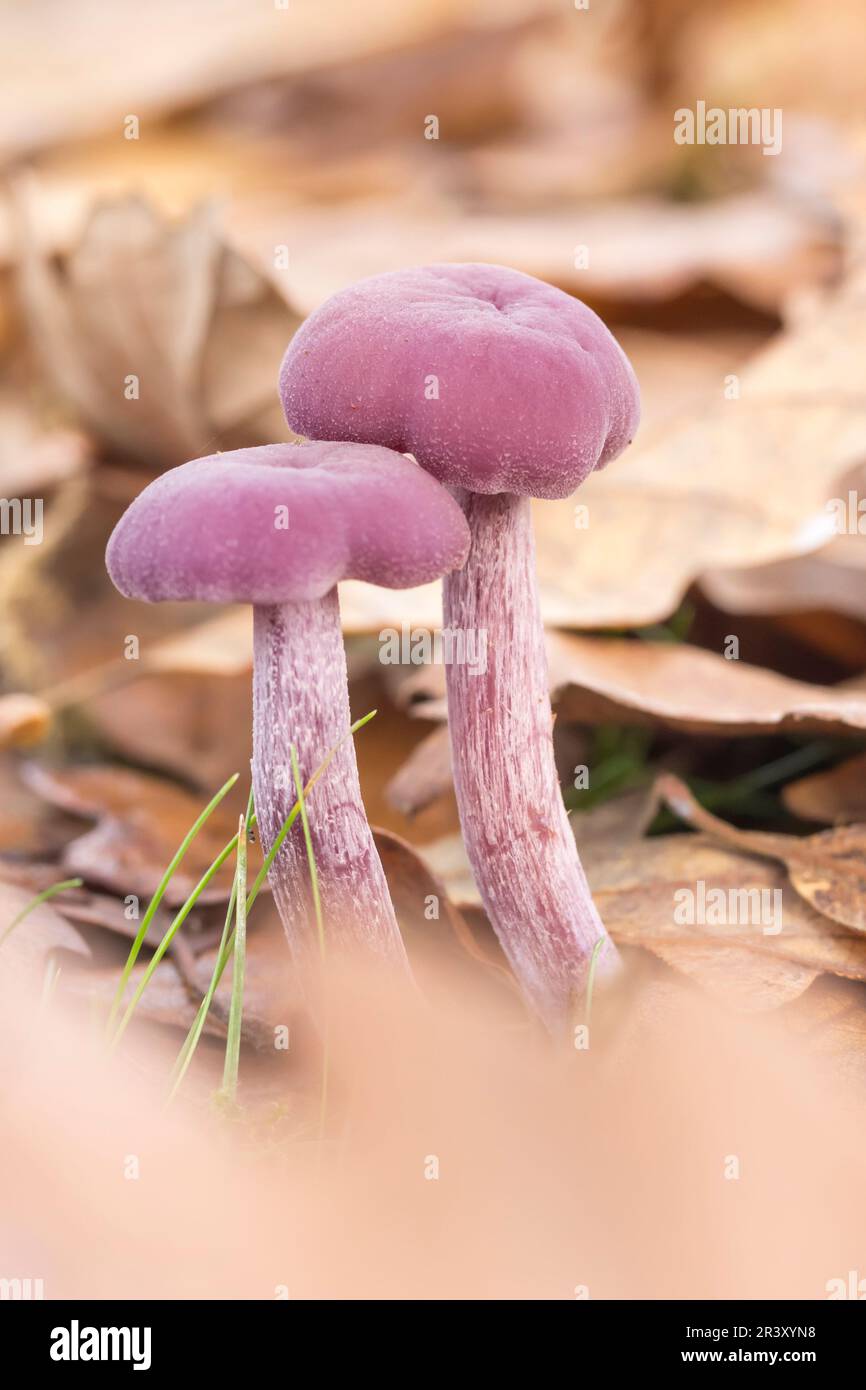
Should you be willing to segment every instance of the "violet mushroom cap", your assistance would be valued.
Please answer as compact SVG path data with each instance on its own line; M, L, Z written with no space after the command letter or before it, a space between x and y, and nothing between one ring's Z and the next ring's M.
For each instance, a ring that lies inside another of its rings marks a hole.
M206 456L162 473L135 499L116 526L107 546L106 565L114 586L127 597L150 602L178 600L219 603L277 604L319 599L341 581L354 578L390 588L405 588L429 582L464 562L470 545L465 520L449 495L412 461L385 448L364 445L312 443L266 445ZM285 524L276 524L286 507Z
M548 499L568 497L594 469L605 465L630 443L639 421L639 390L630 362L606 326L588 306L557 288L511 268L476 264L441 264L372 276L346 288L325 301L294 334L280 369L280 391L287 420L294 431L314 439L375 443L412 455L435 477L450 485L485 494L510 493Z
M370 277L332 296L297 331L282 362L279 387L290 427L307 436L375 443L412 453L427 471L453 489L469 521L473 545L466 566L444 580L444 628L459 632L482 631L487 643L488 669L482 677L453 662L446 670L455 787L467 851L483 904L525 993L552 1030L566 1027L595 958L600 976L615 973L618 960L592 901L564 807L554 761L545 646L539 609L529 497L564 498L626 447L638 426L639 392L631 365L609 331L592 309L554 287L506 267L440 264Z
M465 561L470 535L460 508L447 492L412 461L380 447L338 443L260 446L196 459L157 477L128 508L109 539L106 561L111 580L124 596L151 602L185 599L211 603L249 603L254 606L253 735L253 782L258 829L267 852L296 799L291 763L292 746L305 784L333 747L338 750L311 794L307 806L329 945L365 949L404 967L405 954L383 872L362 803L350 723L347 678L336 585L348 577L394 588L429 582ZM293 951L305 960L316 951L306 852L297 826L280 849L270 872L271 887Z

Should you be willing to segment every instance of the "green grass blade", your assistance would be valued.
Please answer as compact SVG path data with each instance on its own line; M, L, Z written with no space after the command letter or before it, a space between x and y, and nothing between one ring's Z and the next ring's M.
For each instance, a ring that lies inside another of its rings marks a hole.
M204 997L173 1067L171 1077L171 1086L168 1097L169 1103L173 1100L186 1074L202 1033L220 977L215 967ZM217 955L217 962L221 961L226 952L237 899L237 878L233 884Z
M216 808L238 780L239 774L232 775L207 805L188 832L169 864L148 906L125 963L109 1014L106 1031L110 1034L121 1005L125 989L150 925L173 875L202 827Z
M180 1050L172 1072L172 1084L168 1099L173 1100L186 1074L203 1031L206 1018L225 969L234 949L234 932L228 933L234 909L234 901L230 901L219 949L210 982L195 1019ZM247 897L246 908L248 917L269 870L286 837L300 813L300 804L296 801L276 837L273 845L268 853ZM378 712L374 709L352 724L348 732L329 752L307 782L303 793L307 796L330 764L342 744L372 720ZM257 818L253 814L249 824L255 823ZM232 896L236 897L236 884Z
M126 1029L141 997L159 964L165 955L174 937L203 893L230 855L237 847L238 839L237 834L224 848L204 873L173 919L158 945L126 1010L111 1039L111 1047L116 1046Z
M290 756L305 844L308 862L315 918L321 959L325 958L325 936L317 869L315 859L306 807L305 795L300 773L295 746L290 745Z
M40 1016L47 1012L54 994L61 972L61 966L55 963L52 955L50 955L46 966L40 998L39 1009Z
M588 976L585 1011L585 1025L589 1028L592 1007L594 984L598 959L601 951L609 939L607 936L600 936L596 942L592 952Z
M226 1050L222 1089L222 1098L231 1104L236 1102L238 1077L245 973L246 938L247 841L246 817L241 817L238 838L236 881L236 917L234 938L232 993L227 1034Z
M0 948L16 927L36 908L60 893L67 890L82 887L84 881L80 878L74 878L53 884L41 892L29 901L20 911L0 935Z
M325 964L325 936L317 869L306 807L305 799L295 747L290 745L290 756L305 842L321 960ZM322 1066L319 1117L319 1139L324 1138L328 1097L329 1057L329 1023L326 1002L324 1012ZM327 986L323 980L323 990Z

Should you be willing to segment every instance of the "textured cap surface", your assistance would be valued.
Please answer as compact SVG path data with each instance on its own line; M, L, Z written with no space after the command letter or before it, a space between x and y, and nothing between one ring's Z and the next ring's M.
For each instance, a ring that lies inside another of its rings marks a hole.
M458 504L414 462L381 447L340 443L274 444L208 456L163 473L142 492L120 519L107 545L106 564L113 583L125 596L149 601L180 600L266 604L319 598L340 581L351 577L391 588L409 587L433 580L464 563L469 549L469 530Z
M591 471L615 457L631 441L639 420L639 391L629 361L605 325L585 304L551 285L508 268L481 264L439 264L367 278L335 294L308 318L292 339L282 365L279 385L287 420L294 431L315 439L340 439L374 443L414 455L425 469L444 482L484 493L509 492L549 498L569 496Z

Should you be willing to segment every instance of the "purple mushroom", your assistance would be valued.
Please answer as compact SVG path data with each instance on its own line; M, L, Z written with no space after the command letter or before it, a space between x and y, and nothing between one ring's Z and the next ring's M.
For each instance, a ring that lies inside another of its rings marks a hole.
M552 1029L563 1027L584 987L598 941L598 972L613 973L618 961L591 898L561 795L554 760L546 658L537 591L530 498L564 498L629 444L639 420L639 396L635 377L623 352L601 320L583 303L547 284L507 268L480 264L438 265L370 277L329 298L296 333L284 358L279 385L290 427L308 437L372 442L413 454L427 471L451 487L469 522L473 544L466 567L444 580L444 627L452 634L484 633L489 660L483 676L452 660L446 674L456 794L468 855L488 915L526 993Z
M362 946L396 964L405 964L405 954L383 872L363 807L350 725L347 676L336 584L351 577L391 588L427 583L465 561L470 537L460 508L440 485L413 462L384 448L340 443L265 445L201 458L162 474L128 508L109 539L106 560L110 578L123 595L153 603L167 599L254 605L254 722L252 771L256 811L262 845L268 851L296 798L290 760L293 745L304 782L337 744L339 749L310 796L309 817L329 944L348 949ZM271 886L293 951L299 955L313 944L309 872L302 838L289 834L271 869Z

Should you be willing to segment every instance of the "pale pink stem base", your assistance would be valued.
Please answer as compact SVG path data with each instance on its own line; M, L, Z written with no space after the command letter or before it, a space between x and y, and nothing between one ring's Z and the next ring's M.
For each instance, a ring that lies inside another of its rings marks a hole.
M618 957L593 903L562 797L554 760L546 652L537 591L530 499L504 494L490 496L456 491L472 531L472 546L466 567L444 579L444 624L447 630L486 634L487 673L474 675L472 666L452 662L446 667L448 708L456 796L467 853L484 907L516 976L529 1000L553 1032L568 1026L586 983L593 948L603 938L596 965L597 980L618 969Z
M384 874L362 802L353 738L346 738L351 723L346 666L336 588L320 600L254 609L254 727L252 771L256 814L262 846L268 852L296 799L290 748L294 745L304 786L334 746L345 740L306 800L323 909L326 953L364 950L408 969L405 952ZM301 822L298 817L275 860L268 879L294 955L306 961L319 949L310 885L310 873Z

